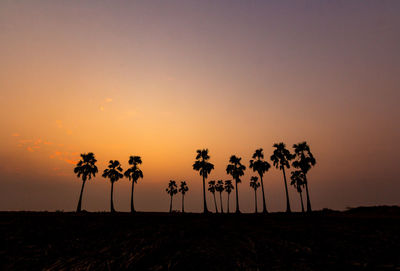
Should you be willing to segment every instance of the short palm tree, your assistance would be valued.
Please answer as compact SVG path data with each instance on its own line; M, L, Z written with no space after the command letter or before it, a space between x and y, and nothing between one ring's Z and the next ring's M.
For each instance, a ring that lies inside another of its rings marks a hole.
M258 182L258 177L256 176L252 176L251 179L250 184L250 188L251 186L254 190L255 196L255 213L259 212L257 210L257 190L260 186L260 182Z
M222 193L224 190L224 184L222 180L218 180L215 186L215 190L220 193L220 201L221 209L221 213L224 213L223 208L222 197Z
M245 166L241 164L241 158L238 157L234 155L233 154L230 158L229 163L227 166L226 170L227 174L231 175L235 181L236 191L236 213L240 213L239 206L238 190L238 186L236 185L241 182L240 177L244 175L244 171L246 168Z
M98 167L94 164L98 161L95 158L93 153L90 152L86 154L81 154L81 160L79 161L74 169L74 173L77 174L77 178L82 177L82 185L78 203L76 212L80 212L81 210L82 200L82 196L86 180L91 179L93 175L94 178L96 176L95 175L98 171Z
M123 178L123 174L121 173L123 170L118 160L110 160L109 163L108 168L104 170L103 175L101 175L105 178L109 178L111 183L111 196L110 198L111 212L115 212L113 201L113 186L115 182L122 178Z
M272 146L276 148L274 151L272 156L271 157L272 162L275 167L280 169L283 173L287 203L287 207L286 212L290 213L291 211L289 197L286 178L285 170L285 166L286 168L290 168L289 160L293 159L293 156L288 149L287 151L285 144L281 142L282 143L276 143Z
M291 173L291 185L293 185L296 189L300 196L302 212L304 213L304 208L302 194L302 187L303 187L305 183L304 178L304 173L300 170L292 172Z
M295 150L296 160L292 163L293 167L299 169L303 172L304 176L304 182L306 190L307 202L307 212L312 212L311 205L309 194L307 175L308 171L316 164L316 160L311 152L309 147L306 142L303 142L298 144L294 144L293 147Z
M211 158L208 154L208 149L204 149L202 150L197 150L196 160L194 164L193 165L193 169L197 171L199 171L200 176L204 177L203 178L203 211L204 213L208 213L206 201L205 182L205 181L210 173L214 168L214 165L207 161Z
M227 200L227 213L231 212L230 211L229 205L230 206L229 200L231 191L234 190L234 185L233 187L232 182L231 180L227 180L226 179L224 188L228 195Z
M170 196L170 209L169 211L171 214L172 210L172 203L173 195L177 194L178 190L177 192L177 186L175 181L174 180L170 180L167 189L166 187L166 191Z
M182 193L182 213L184 213L184 197L186 193L189 189L186 183L186 181L181 181L180 186L178 191L181 193Z
M215 194L216 188L215 184L216 186L216 182L213 180L212 180L208 182L209 188L208 186L208 191L210 191L213 195L215 206L216 213L218 213L218 211L216 201Z
M267 213L266 203L265 196L263 181L263 177L264 173L268 171L270 167L270 164L266 161L264 159L263 149L261 148L255 151L252 157L254 159L250 160L250 164L249 168L253 169L253 171L258 173L260 178L261 186L262 190L263 208L263 213Z
M135 212L133 196L134 194L134 184L137 183L137 182L139 178L143 178L143 173L139 166L141 163L142 165L142 161L140 156L130 156L128 163L132 166L131 167L125 171L124 175L131 181L132 181L131 196L131 213Z

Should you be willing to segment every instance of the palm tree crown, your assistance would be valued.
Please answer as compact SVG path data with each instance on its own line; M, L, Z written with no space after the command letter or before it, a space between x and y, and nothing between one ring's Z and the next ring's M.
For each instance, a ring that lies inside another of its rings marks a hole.
M74 173L77 174L77 178L82 177L82 185L79 199L77 207L77 212L81 211L82 200L82 196L84 188L85 183L87 179L91 180L90 179L95 176L98 171L98 169L96 165L95 164L97 161L94 156L95 155L91 152L90 152L86 154L81 154L81 160L79 161L74 169Z
M123 178L123 174L121 173L123 170L118 160L110 160L109 163L108 168L103 171L102 177L107 178L109 178L112 183L117 181L122 178Z
M234 187L231 180L226 180L225 183L224 188L227 193L230 194L233 189L234 191Z
M209 185L208 190L209 191L212 193L215 193L216 189L216 183L213 179L212 181L209 181L208 184Z
M98 169L96 165L95 164L97 161L94 156L95 155L91 152L90 152L86 154L81 154L81 160L79 161L74 169L74 173L77 174L78 178L82 176L82 180L85 181L88 179L90 180L92 176L95 177L95 174L98 173Z
M302 187L304 187L305 183L304 178L304 174L302 171L298 170L299 171L295 171L291 172L291 185L293 185L300 194L302 191Z
M276 148L274 151L272 156L271 157L272 162L273 160L273 164L276 168L283 169L286 167L286 168L290 168L290 166L289 161L293 159L294 157L290 152L290 151L286 149L286 145L285 144L281 142L282 143L276 143L272 146Z
M206 213L208 212L207 208L205 192L205 181L210 173L214 168L214 165L207 161L211 158L208 154L208 149L204 149L202 150L197 150L196 160L194 164L193 165L193 169L197 171L199 171L200 176L204 177L203 178L203 212Z
M184 195L186 194L186 193L189 189L187 185L186 181L181 181L180 186L178 191Z
M143 173L141 169L139 167L140 164L142 164L142 161L140 156L130 156L128 163L132 166L126 170L124 174L131 182L131 180L136 183L138 183L137 182L139 178L143 178Z
M298 144L294 144L293 147L295 150L296 160L292 163L293 167L301 169L305 174L316 164L316 160L311 152L309 147L306 142L303 142Z
M215 190L218 192L223 192L224 190L224 184L223 180L218 180L216 184L215 185Z
M260 182L258 182L258 177L256 176L252 176L251 179L250 183L250 187L251 187L255 190L257 190L260 186Z

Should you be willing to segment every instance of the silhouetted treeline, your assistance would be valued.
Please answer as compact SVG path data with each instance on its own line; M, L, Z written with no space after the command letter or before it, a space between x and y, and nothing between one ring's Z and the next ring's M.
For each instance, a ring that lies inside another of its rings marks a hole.
M305 142L298 143L293 145L294 152L292 153L287 149L285 144L281 142L273 145L274 149L270 159L273 164L278 170L282 171L286 200L286 212L291 212L290 202L287 183L286 172L291 166L295 169L290 173L291 184L300 195L300 201L302 212L305 212L302 193L304 188L306 192L306 208L307 212L312 212L307 175L310 169L316 164L316 160L310 150L309 145ZM208 191L212 194L216 213L224 213L222 196L223 192L227 192L227 212L230 212L229 204L231 191L235 190L236 208L235 212L240 214L239 195L239 189L238 185L242 182L242 177L245 174L246 166L242 164L241 157L232 154L229 159L226 169L227 175L231 176L233 180L212 180L208 181ZM108 167L103 172L102 176L109 179L111 184L110 203L110 211L115 212L113 201L113 197L114 183L125 177L132 182L130 207L133 214L135 212L134 203L134 185L139 179L143 178L143 172L138 166L142 164L142 160L140 156L130 156L128 163L131 167L124 172L118 160L110 160ZM267 208L267 204L266 189L264 185L264 179L271 166L264 158L263 148L259 148L253 153L252 158L249 162L249 168L259 176L250 176L250 186L254 191L254 199L255 203L254 210L258 214L257 197L257 192L259 187L261 187L262 197L262 213L268 213ZM93 153L86 154L81 154L81 159L74 168L74 172L78 178L82 178L82 185L77 208L77 212L81 212L82 198L85 182L95 176L98 171L96 164L96 160ZM193 168L202 177L203 197L203 212L208 213L205 184L207 179L214 167L210 161L210 157L208 149L197 150ZM169 211L172 212L173 200L173 196L180 192L182 201L182 212L184 212L184 198L189 189L186 181L181 181L179 189L175 180L170 180L166 191L170 197L170 202ZM219 193L219 199L220 211L218 208L216 193Z

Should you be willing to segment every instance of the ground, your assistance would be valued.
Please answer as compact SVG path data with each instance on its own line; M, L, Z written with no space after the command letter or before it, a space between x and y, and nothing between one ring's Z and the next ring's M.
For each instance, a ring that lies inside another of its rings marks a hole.
M0 270L118 270L122 269L149 270L336 270L400 270L400 207L376 207L374 208L359 208L344 212L336 212L327 210L316 212L310 215L277 213L265 215L259 214L222 215L214 214L207 215L197 214L137 213L133 215L126 213L98 213L4 212L0 212Z

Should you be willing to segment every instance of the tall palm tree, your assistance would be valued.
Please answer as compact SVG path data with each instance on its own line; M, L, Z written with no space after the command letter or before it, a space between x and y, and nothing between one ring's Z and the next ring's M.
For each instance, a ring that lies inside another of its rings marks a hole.
M311 152L309 147L306 142L302 142L300 143L292 145L295 150L296 160L292 163L293 167L300 169L303 172L304 176L304 181L306 190L307 202L307 212L312 212L309 194L307 175L308 171L316 164L316 160Z
M268 171L271 166L268 162L264 160L263 148L260 148L255 151L252 157L254 159L250 160L250 164L249 168L253 169L253 171L258 173L260 177L261 186L262 190L263 208L263 213L267 213L268 212L266 206L265 195L263 181L263 177L264 173Z
M133 165L131 167L125 171L124 175L131 181L132 181L131 196L131 213L135 212L133 197L134 193L134 184L137 183L137 182L139 178L143 178L143 173L139 166L141 163L142 165L142 161L140 156L130 156L129 161L128 160L129 165Z
M110 160L109 163L108 168L104 170L103 175L101 175L105 178L109 178L111 183L111 195L110 199L111 205L111 212L115 212L113 201L113 188L114 182L118 181L119 179L123 178L123 174L121 173L123 170L118 160Z
M234 155L233 154L230 158L229 163L227 166L226 170L227 174L231 175L235 181L236 191L236 213L240 213L239 206L238 190L238 186L236 185L241 182L240 177L244 175L244 171L246 168L245 166L241 164L241 158L238 157Z
M170 197L170 209L169 211L171 214L172 210L172 202L173 196L175 193L176 195L178 191L177 190L177 186L175 181L174 180L170 180L167 189L166 187L166 192L170 195L171 199Z
M296 189L300 196L302 212L304 213L304 208L302 194L302 188L304 185L305 184L304 179L304 173L300 170L292 172L291 173L291 185L293 185Z
M203 211L204 213L208 213L206 201L205 185L205 181L210 173L214 168L214 165L207 161L211 158L208 154L208 149L204 149L202 150L197 150L196 160L194 164L193 165L193 169L197 171L199 171L200 176L204 177L203 178Z
M228 195L227 200L227 213L231 212L228 210L230 210L229 205L230 207L229 200L231 191L234 190L234 185L233 187L232 182L231 180L227 180L226 179L224 188Z
M287 207L286 212L291 212L289 197L286 178L285 170L285 166L286 168L290 168L290 166L289 161L295 157L289 152L291 151L287 150L285 144L281 142L282 143L276 143L272 146L276 148L274 151L272 156L271 157L272 162L275 167L280 169L283 173L287 203Z
M224 213L223 209L222 198L222 193L224 190L224 184L222 180L218 180L215 186L215 190L220 193L220 201L221 209L221 213Z
M96 165L95 164L97 161L94 156L95 155L91 152L90 152L86 154L81 154L81 160L79 161L74 169L74 173L77 174L77 178L82 177L82 185L76 212L80 212L81 210L82 200L82 196L86 180L89 179L89 181L92 177L95 177L95 175L98 171L98 169Z
M252 176L251 179L250 184L250 188L251 186L254 190L255 194L255 213L258 213L257 208L257 190L260 186L260 182L258 182L258 177L256 176Z
M208 182L209 188L208 186L208 191L210 191L213 195L215 206L216 213L218 213L218 211L216 201L215 194L216 188L215 184L216 186L216 182L213 180L212 180Z
M181 181L180 186L178 191L181 193L182 193L182 213L184 213L184 197L186 193L189 189L186 183L186 181Z

